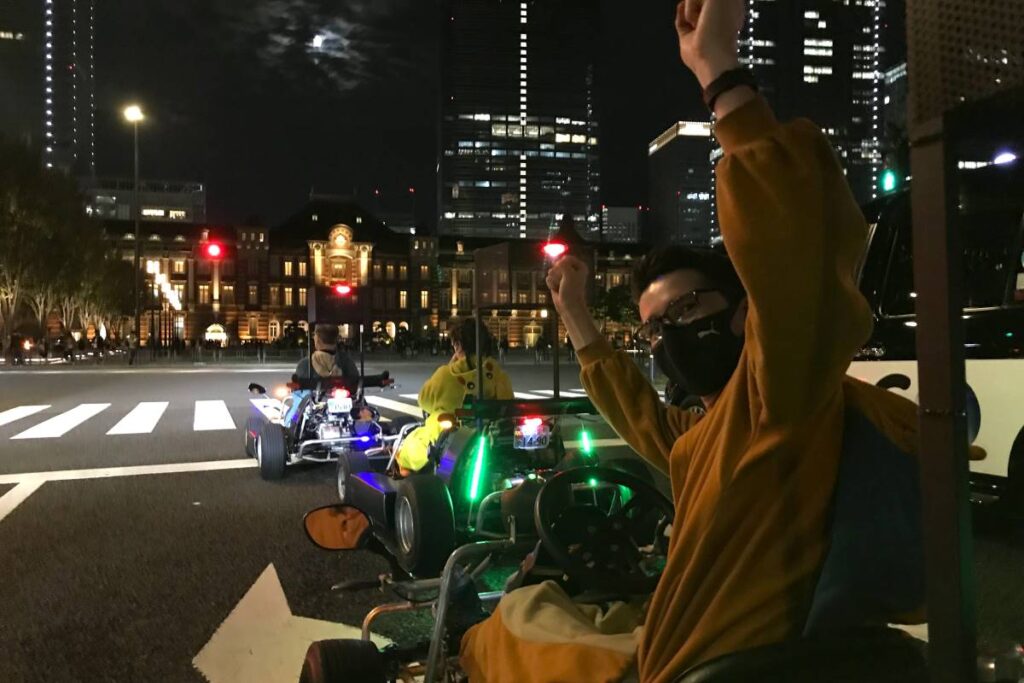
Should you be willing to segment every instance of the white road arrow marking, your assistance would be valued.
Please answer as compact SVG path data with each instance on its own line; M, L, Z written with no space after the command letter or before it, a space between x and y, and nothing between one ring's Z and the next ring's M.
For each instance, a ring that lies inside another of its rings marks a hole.
M194 667L211 683L234 683L242 680L251 683L293 683L298 679L308 645L317 640L340 638L360 638L360 629L352 626L296 616L292 614L275 568L271 563L261 575L193 660ZM373 639L380 646L389 644L387 639L378 636Z
M34 480L26 480L18 484L0 497L0 522L34 492L46 482L42 479L36 479Z

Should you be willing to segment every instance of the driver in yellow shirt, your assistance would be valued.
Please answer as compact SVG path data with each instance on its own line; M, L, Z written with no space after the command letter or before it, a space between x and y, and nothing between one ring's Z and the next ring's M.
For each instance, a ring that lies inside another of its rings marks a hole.
M498 362L493 357L494 341L485 325L480 327L480 339L476 340L476 327L474 317L458 321L449 331L454 353L449 363L438 368L422 387L418 396L418 405L428 416L424 425L411 432L401 444L397 459L402 476L421 470L427 465L429 449L440 437L443 431L438 419L440 415L454 412L462 407L467 396L476 396L479 375L476 364L478 344L483 366L483 398L509 400L514 398L510 379Z

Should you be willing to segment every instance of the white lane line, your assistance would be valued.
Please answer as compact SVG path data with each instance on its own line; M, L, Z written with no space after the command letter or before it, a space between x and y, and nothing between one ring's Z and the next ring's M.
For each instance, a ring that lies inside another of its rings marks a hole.
M418 401L418 394L400 394L400 397L413 400Z
M420 408L396 401L376 396L366 396L365 399L368 403L377 407L388 409L403 413L417 418L422 419L423 413Z
M621 439L591 439L590 443L592 447L612 447L625 446L627 445L625 441ZM579 441L565 441L563 445L567 448L579 448L583 442Z
M0 475L0 484L21 484L27 482L35 482L80 480L137 476L242 469L258 466L255 459L243 458L245 459L208 461L202 462L99 468Z
M41 479L33 479L19 483L0 498L0 522L41 486L46 481Z
M50 407L49 405L27 405L20 406L0 412L0 426L2 426L23 418L37 413Z
M98 403L94 404L82 404L72 409L54 417L12 437L14 439L56 438L61 436L109 407L110 403Z
M222 400L196 400L195 406L193 430L195 431L234 430L235 425L227 408L226 403Z
M533 393L523 392L514 392L515 398L520 399L532 400L535 399L544 399L545 397L541 395Z
M113 427L106 433L109 435L148 434L152 432L168 406L169 402L141 402Z

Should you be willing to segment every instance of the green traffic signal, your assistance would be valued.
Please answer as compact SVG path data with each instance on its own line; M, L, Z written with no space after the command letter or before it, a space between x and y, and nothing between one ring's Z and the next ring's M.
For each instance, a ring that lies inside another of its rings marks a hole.
M898 181L896 173L891 169L886 169L882 174L880 182L880 185L883 192L892 192L897 188Z

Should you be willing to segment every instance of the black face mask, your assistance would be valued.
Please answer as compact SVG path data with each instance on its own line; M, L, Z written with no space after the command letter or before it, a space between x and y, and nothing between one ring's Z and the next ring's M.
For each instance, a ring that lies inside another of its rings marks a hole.
M671 383L685 391L685 379L677 369L668 351L663 339L653 348L653 355L655 364L659 371L666 376Z
M737 366L744 342L743 338L734 334L731 329L731 322L737 308L735 304L720 312L677 327L663 326L662 339L659 348L665 360L658 363L670 379L677 380L673 375L678 375L679 382L691 394L699 396L709 396L723 389ZM666 372L669 365L673 367L673 374Z

